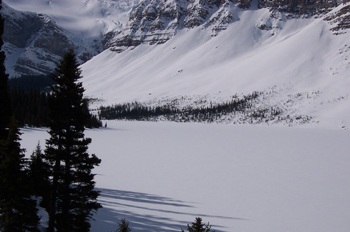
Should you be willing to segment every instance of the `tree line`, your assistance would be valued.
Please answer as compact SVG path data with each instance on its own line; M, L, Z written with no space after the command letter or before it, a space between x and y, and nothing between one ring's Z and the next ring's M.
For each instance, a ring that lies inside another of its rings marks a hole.
M42 88L36 87L25 90L20 86L13 86L10 90L10 95L11 103L15 119L20 127L26 126L33 127L49 127L49 103L52 99L52 93L43 91ZM84 112L86 112L88 119L86 122L85 127L90 128L97 128L102 126L101 120L99 120L98 116L90 113L88 107L89 103L89 99L83 99L84 103ZM45 88L50 88L49 86L45 86Z
M3 43L2 36L4 28L4 20L0 13L0 232L39 232L38 200L40 199L39 205L45 209L48 214L48 225L45 232L89 232L91 226L90 222L95 214L102 206L97 200L99 193L95 188L93 168L100 164L101 160L94 154L88 154L88 146L93 141L85 136L85 129L92 117L88 111L88 102L84 97L84 89L80 81L82 77L80 68L73 50L69 50L57 66L55 74L51 76L53 82L50 94L44 93L38 89L32 89L28 91L18 88L11 91L8 82L8 76L4 67L5 54L1 49ZM48 126L49 138L46 142L43 150L39 143L29 159L25 157L25 150L21 148L19 123L33 125ZM201 218L196 218L196 222L186 228L191 232L203 231L209 232L212 227L201 223ZM131 231L125 219L118 226L117 231ZM0 0L0 11L2 7L2 0Z
M4 67L5 54L1 49L3 43L2 36L4 28L4 19L0 13L0 163L0 232L39 232L39 221L37 199L41 199L40 204L48 213L48 225L45 231L50 232L79 232L90 231L90 221L101 205L97 200L99 193L95 188L93 168L100 164L101 160L94 154L88 154L88 147L92 140L84 135L85 128L90 118L86 101L83 96L85 90L80 81L82 77L76 57L73 50L69 50L57 66L56 71L51 77L54 83L51 87L50 95L43 94L36 90L25 91L17 90L20 94L11 92L8 83L8 76ZM42 125L48 125L50 138L47 140L43 152L39 144L29 159L25 158L25 150L21 148L19 127L15 116L16 112L24 113L18 109L25 107L23 104L33 105L31 117L24 115L21 123L27 123L31 120L36 121ZM47 115L46 122L37 115L43 115L45 110ZM0 0L0 10L2 7L2 0Z
M240 113L249 115L246 117L257 118L265 118L269 114L276 116L280 115L283 112L279 109L271 109L267 113L267 109L256 109L252 110L253 106L253 101L259 97L261 93L259 92L254 92L240 98L237 96L233 96L231 100L226 102L216 104L212 104L202 107L197 107L187 106L182 108L169 104L153 106L148 106L139 102L135 102L122 104L118 104L111 106L101 106L99 110L99 117L103 119L139 120L144 121L149 121L161 119L170 121L183 122L213 122L222 117L227 115Z
M95 187L93 168L100 164L101 160L95 155L87 152L91 139L84 136L85 125L90 116L86 111L86 102L83 97L84 89L79 81L81 77L77 62L74 54L71 49L64 57L56 70L58 75L52 77L56 84L52 86L52 93L48 100L48 120L50 137L46 142L44 152L38 143L29 160L25 158L24 151L21 147L20 140L20 131L15 119L12 106L9 102L11 96L3 63L0 66L1 99L7 99L7 103L0 106L2 110L0 116L2 120L0 131L0 232L40 232L37 199L41 199L39 204L47 211L49 217L46 232L89 232L91 226L90 222L93 216L102 205L97 201L99 194ZM204 224L199 216L191 225L187 224L187 232L210 232L212 227L208 224ZM123 218L119 224L116 232L130 232L129 223ZM40 91L35 93L30 91L29 95L33 98L40 95ZM0 60L3 58L4 54L0 52Z
M35 89L39 88L41 91L45 91L46 92L50 91L50 86L54 84L56 84L55 83L50 76L44 75L23 75L19 77L10 78L8 81L8 84L10 88L10 89L17 88L21 89L26 92L30 91L31 89Z

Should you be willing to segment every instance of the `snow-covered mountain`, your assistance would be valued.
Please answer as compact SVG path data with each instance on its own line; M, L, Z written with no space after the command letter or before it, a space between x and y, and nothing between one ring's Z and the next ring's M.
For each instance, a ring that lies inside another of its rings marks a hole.
M11 77L23 75L38 75L51 73L55 67L55 63L60 60L63 55L68 49L73 48L77 55L80 62L84 63L93 56L104 50L103 39L103 35L110 30L121 27L123 19L126 13L136 2L130 1L47 1L34 0L26 1L18 0L16 1L3 1L3 7L2 14L5 19L5 28L3 39L5 43L3 49L6 54L6 68Z
M288 125L299 124L298 119L308 118L312 122L347 128L349 124L350 105L349 94L350 85L349 40L350 4L334 1L254 1L172 0L165 1L155 0L130 1L98 0L50 1L28 0L5 1L9 6L22 12L12 10L13 14L4 11L4 15L31 15L43 24L48 23L56 31L61 31L68 44L75 46L77 51L83 51L87 58L104 50L82 65L84 86L89 97L99 99L95 105L107 105L135 101L140 101L146 104L165 104L176 101L178 105L206 105L227 101L235 95L241 96L257 91L261 94L253 106L261 110L278 107L283 113L283 124L288 119ZM33 61L43 62L37 57L48 52L38 49L34 57L31 46L19 49L14 48L12 53L7 52L7 69L17 67L12 56L26 56L29 63ZM235 119L230 118L220 119L225 122L248 123L241 118ZM46 33L40 33L24 43L29 44ZM277 120L264 122L268 124L281 122ZM23 13L23 11L32 11L37 13ZM28 50L32 53L25 55Z
M86 61L94 55L98 54L102 49L97 40L90 42L89 46L83 46L81 39L75 36L56 24L48 15L40 14L29 12L21 12L13 9L4 4L2 13L5 19L5 28L3 38L5 42L3 49L6 53L6 67L8 72L11 76L28 75L44 75L52 72L56 65L55 63L60 60L63 55L67 52L69 48L74 48L77 52L78 57L81 63Z
M350 231L349 137L350 120L350 46L349 33L350 5L334 1L271 1L243 0L238 2L226 1L181 1L169 0L139 1L87 0L5 0L13 9L40 13L47 16L60 29L82 39L97 38L105 50L81 66L86 96L97 99L92 107L137 101L148 106L160 105L204 107L242 97L255 92L256 97L249 109L252 113L250 119L238 114L217 118L215 122L290 125L303 124L305 117L309 123L295 128L258 126L232 126L209 124L187 124L115 121L108 121L108 128L88 129L85 134L93 140L88 150L102 159L101 165L95 169L96 186L101 193L98 200L104 206L94 216L91 231L114 231L121 218L126 218L134 232L162 231L167 232L178 231L199 216L217 232L254 231L266 232L275 231L293 232L298 231ZM46 128L23 128L21 147L26 148L28 157L38 143L44 144L49 135ZM255 110L269 113L269 109L279 109L281 113L278 117L257 120L254 116ZM42 212L41 224L45 226L47 213Z
M14 1L4 1L3 15L6 20L4 39L5 43L4 50L8 58L6 63L10 76L46 74L52 71L55 63L69 48L74 48L81 62L85 62L93 56L108 48L114 51L120 52L132 46L137 46L144 43L151 44L162 44L170 39L180 30L184 28L194 28L200 26L212 31L210 35L215 36L221 31L226 29L228 25L239 19L233 8L246 9L266 8L273 12L290 12L286 17L293 17L298 16L309 17L323 14L342 2L341 0L329 1L304 1L292 0L287 2L258 0L253 2L249 0L176 0L171 1L153 0L125 0L121 1L113 0L78 0L70 1L16 0ZM269 24L262 24L259 29L266 30L271 29Z
M283 124L293 125L303 123L303 117L312 118L309 122L331 125L345 128L349 126L350 103L349 96L350 77L349 48L349 32L347 27L349 20L349 5L340 5L327 14L321 14L310 17L257 7L257 2L252 2L249 9L240 9L237 4L229 2L226 7L233 20L227 24L225 30L212 34L216 25L207 27L205 22L195 28L177 27L171 39L164 43L137 43L124 47L125 51L120 53L114 52L121 47L117 44L82 65L85 86L88 95L102 100L97 104L108 105L118 103L141 101L148 105L157 104L171 104L175 101L181 105L208 105L230 100L236 93L240 96L257 91L262 93L254 106L257 109L268 110L270 106L283 110ZM254 123L254 119L250 121L235 115L229 118L220 118L221 122L236 123ZM281 122L277 119L266 124Z

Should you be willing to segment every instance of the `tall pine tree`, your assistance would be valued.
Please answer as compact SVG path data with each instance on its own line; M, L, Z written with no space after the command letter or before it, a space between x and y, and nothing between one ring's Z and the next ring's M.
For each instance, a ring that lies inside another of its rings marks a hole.
M39 219L37 215L36 200L31 199L31 187L29 184L29 179L25 167L26 161L24 157L24 150L20 148L20 133L13 117L11 120L12 114L8 82L8 76L6 72L4 64L5 60L5 54L2 50L0 53L0 231L5 232L13 232L38 231L37 227ZM4 20L0 13L0 51L3 44L2 36L4 29ZM0 11L2 7L2 1L0 0Z
M5 66L4 65L5 59L5 55L4 51L1 51L1 50L3 43L2 37L4 30L4 19L0 13L0 140L6 140L8 131L8 127L10 122L12 113L10 97L8 83L8 74L6 74ZM2 0L0 0L0 11L2 8Z
M29 175L34 195L37 196L43 197L43 201L41 202L41 206L46 207L47 207L47 197L49 193L48 190L50 185L48 177L48 167L46 163L44 162L43 157L44 156L41 149L39 141L38 143L35 150L32 154L30 158L29 167Z
M48 210L49 216L49 223L48 232L58 231L59 232L72 232L77 231L82 232L90 230L90 220L94 212L98 210L101 206L97 201L99 192L94 189L95 182L93 181L94 175L91 170L101 162L94 154L90 155L87 151L92 139L84 137L84 125L89 116L84 109L85 102L83 99L84 88L79 80L82 78L78 63L74 53L71 49L63 58L56 68L57 75L51 76L55 83L52 87L53 96L49 102L50 133L50 137L46 142L46 148L44 157L49 166L49 174L51 181L51 185L50 202Z
M37 215L36 200L31 198L31 188L29 178L25 169L24 149L20 149L20 132L13 119L9 127L9 131L7 140L0 143L0 152L2 155L0 165L0 231L5 232L23 232L28 231L35 232L39 231L37 227L38 226L39 218Z

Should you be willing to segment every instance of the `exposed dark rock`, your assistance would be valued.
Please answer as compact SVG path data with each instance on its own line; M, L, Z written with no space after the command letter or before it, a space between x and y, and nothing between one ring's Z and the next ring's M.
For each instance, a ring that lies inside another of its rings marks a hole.
M27 13L21 17L10 17L14 14L4 15L5 20L4 27L3 41L8 41L15 46L19 48L24 48L32 37L36 33L43 27L43 23L40 17L33 13Z
M161 44L171 39L179 29L199 27L210 29L214 37L236 20L240 20L233 9L238 7L243 9L248 8L253 4L252 0L142 0L130 11L129 20L127 24L105 34L101 38L88 43L78 43L79 39L72 39L72 34L60 27L52 20L48 16L34 13L16 11L3 4L5 9L2 13L5 19L5 32L3 36L4 44L3 48L7 55L18 60L11 67L12 75L45 74L52 72L55 64L69 48L73 48L81 62L84 62L105 49L121 52L128 48L136 47L143 43L150 44ZM310 17L316 15L324 15L336 6L343 3L343 0L257 0L258 8L269 8L271 13L269 19L264 19L255 26L262 30L272 30L271 35L275 34L273 30L278 29L278 20L300 17ZM343 9L337 13L326 18L335 27L331 28L335 34L343 33L344 29L350 28L349 5L344 5Z
M122 30L110 33L104 37L105 41L105 48L111 48L116 51L120 52L129 47L137 46L142 43L156 44L163 43L172 38L178 29L185 28L192 28L200 26L212 29L212 36L216 36L221 31L226 29L229 24L239 19L237 15L233 15L231 11L232 7L238 7L243 9L251 7L252 0L180 0L176 1L154 0L143 0L131 11L128 25ZM258 0L258 7L263 8L269 8L271 11L271 18L276 13L286 13L285 18L306 17L326 14L344 0ZM262 30L270 30L274 27L268 23L262 22L256 26ZM340 28L347 27L347 16L344 15L339 25Z
M328 21L333 25L335 25L331 30L336 34L345 33L346 28L347 29L350 29L350 5L347 5L340 9L337 13L336 13L326 17L325 20Z
M312 15L319 14L323 14L330 11L331 9L341 3L342 3L342 0L335 0L331 1L327 0L276 0L272 1L268 0L259 0L259 7L262 8L269 8L272 10L277 10L281 12L286 12L290 13L303 14Z
M7 57L11 57L11 66L5 67L11 76L30 75L46 75L54 72L55 65L70 48L74 49L80 62L83 63L102 50L103 47L100 41L95 41L87 48L71 39L73 36L67 31L57 25L51 18L46 15L29 12L21 12L13 9L3 3L3 9L1 13L5 19L3 39L5 43L3 48Z

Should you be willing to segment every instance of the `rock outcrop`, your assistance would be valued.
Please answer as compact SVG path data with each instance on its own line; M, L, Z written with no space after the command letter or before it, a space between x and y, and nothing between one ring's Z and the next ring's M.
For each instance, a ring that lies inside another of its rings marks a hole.
M78 43L79 39L74 36L70 33L57 25L49 16L30 12L21 12L13 9L3 3L3 7L2 14L5 20L3 37L4 43L3 49L7 58L5 63L7 71L11 76L30 75L46 75L53 72L56 64L69 49L74 49L80 62L83 63L103 49L98 41L92 42L90 47L85 47Z
M325 20L330 22L329 23L333 26L331 29L335 35L340 34L346 33L347 30L350 29L350 5L348 4L340 9L339 11L326 17Z
M302 14L304 15L311 16L317 14L323 14L328 12L334 7L345 2L346 0L259 0L259 4L258 2L260 8L269 8L272 10L277 10L281 12L285 12L298 14L298 15Z
M123 30L110 32L104 36L105 47L115 51L121 52L128 47L137 46L142 43L157 44L161 44L172 38L178 29L185 28L192 28L200 26L211 27L214 36L221 30L226 29L227 25L232 22L235 18L230 11L228 6L233 3L229 1L213 0L180 0L176 1L154 0L144 0L139 5L132 9L129 19L129 22Z
M85 41L60 27L47 15L25 12L20 12L12 9L3 3L2 13L5 20L5 32L3 36L4 44L3 49L6 53L6 67L11 76L47 74L53 71L56 63L69 48L73 48L82 63L105 49L109 49L118 52L144 44L162 44L169 40L176 34L178 30L199 27L211 31L211 36L216 36L234 22L240 20L238 12L245 9L268 8L271 12L269 18L264 18L255 26L262 30L270 30L273 35L279 21L297 17L307 17L324 15L340 4L347 0L260 0L252 2L252 0L149 0L131 1L125 0L120 3L104 1L105 7L104 11L108 13L108 7L122 8L122 13L126 15L129 8L129 21L125 24L118 22L119 26L106 32L101 32L101 38L93 41ZM343 28L349 28L349 5L336 14L326 18L334 26L333 30L335 34L342 33Z
M128 24L121 30L110 32L104 36L104 47L121 53L125 48L138 46L142 43L153 44L161 44L172 38L178 29L199 27L208 28L212 30L212 36L216 36L221 31L226 29L229 24L239 19L232 10L234 7L244 9L249 8L253 0L157 0L143 0L135 7L131 11ZM348 0L258 0L257 4L259 8L269 8L272 16L287 13L285 18L304 17L308 17L316 15L323 15L338 5ZM270 30L273 26L263 23L257 26L262 30Z

